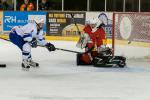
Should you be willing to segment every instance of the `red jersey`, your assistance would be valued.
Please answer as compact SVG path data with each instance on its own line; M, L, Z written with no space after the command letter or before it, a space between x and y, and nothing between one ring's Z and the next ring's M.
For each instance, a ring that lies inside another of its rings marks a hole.
M88 34L90 37L93 43L94 46L96 44L97 47L101 46L102 44L103 46L103 42L106 38L104 29L102 27L97 29L95 32L92 32L92 27L91 29L90 25L86 25L84 29L84 32Z
M104 44L103 42L106 38L104 29L102 28L98 28L94 33L93 31L92 38L93 42L95 43L97 47L98 47Z

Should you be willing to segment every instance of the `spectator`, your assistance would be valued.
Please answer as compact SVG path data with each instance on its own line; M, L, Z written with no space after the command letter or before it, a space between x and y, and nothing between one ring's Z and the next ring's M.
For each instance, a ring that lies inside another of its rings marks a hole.
M29 2L29 0L24 0L24 2L25 3L21 4L20 9L20 11L30 11L34 10L34 6L32 2Z
M12 8L7 2L7 0L1 0L0 6L0 10L13 10L13 6Z
M39 5L39 10L50 10L50 2L49 2L46 0L42 0L40 4Z

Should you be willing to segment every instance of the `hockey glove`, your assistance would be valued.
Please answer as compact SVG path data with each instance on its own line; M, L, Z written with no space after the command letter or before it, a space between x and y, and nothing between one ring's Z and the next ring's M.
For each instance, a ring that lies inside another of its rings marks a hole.
M56 49L54 45L50 43L48 43L45 45L48 50L51 51L55 51Z
M37 46L37 42L36 38L33 38L32 41L29 42L29 44L30 44L32 48L36 48Z

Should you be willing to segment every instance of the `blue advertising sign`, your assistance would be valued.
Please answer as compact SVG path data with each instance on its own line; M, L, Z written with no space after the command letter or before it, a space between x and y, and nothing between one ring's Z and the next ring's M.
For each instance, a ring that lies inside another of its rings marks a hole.
M45 24L43 28L45 32L46 30L46 16L47 12L18 12L20 11L15 12L9 11L5 11L3 15L3 30L6 31L10 31L12 27L17 26L22 26L28 23L29 20L33 20L34 18L38 16L39 17L41 17L45 19Z

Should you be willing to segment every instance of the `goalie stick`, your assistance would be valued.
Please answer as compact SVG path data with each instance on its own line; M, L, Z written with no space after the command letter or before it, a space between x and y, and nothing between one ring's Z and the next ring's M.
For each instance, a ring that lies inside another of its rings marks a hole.
M74 24L75 24L78 34L81 35L81 33L77 24L74 18L74 16L75 15L71 14L71 18L72 18Z
M80 37L78 41L77 40L77 45L75 46L80 47L78 46L83 44L81 44L82 42L83 37L82 39L83 35L83 33L82 35L77 24L74 18L74 14L70 14L73 21L73 23L74 23L78 33L79 37Z
M66 49L56 48L58 50L70 52L75 53L85 54L90 52L94 49L94 45L93 47L89 49L89 50L85 52L81 52L69 50Z

